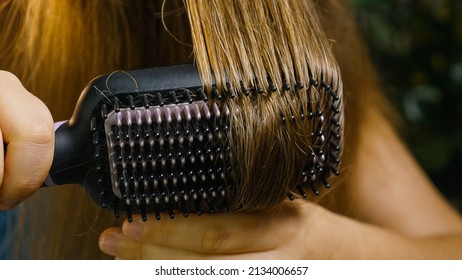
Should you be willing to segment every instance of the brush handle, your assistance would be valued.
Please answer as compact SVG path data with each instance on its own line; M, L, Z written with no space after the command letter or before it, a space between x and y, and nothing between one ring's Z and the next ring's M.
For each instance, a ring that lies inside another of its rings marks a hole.
M91 180L88 173L94 170L95 156L95 146L91 131L92 119L100 109L100 105L107 97L101 94L103 91L119 99L129 95L151 92L161 92L172 89L183 88L201 88L201 81L196 69L191 65L176 65L159 68L145 69L126 72L120 71L111 74L98 77L91 81L83 91L76 105L74 113L68 121L55 123L55 149L52 167L44 186L71 184L77 184L83 186Z
M52 177L51 173L49 173L45 181L42 186L42 187L53 186L55 186L59 184L55 183ZM63 125L68 122L67 120L65 121L56 122L54 125L55 132L55 136L57 134L57 130ZM60 145L55 144L55 153L54 153L56 156L56 147ZM55 158L53 161L54 164L55 160ZM58 140L55 140L55 141L56 142ZM56 136L54 137L56 138ZM61 142L60 144L62 144Z

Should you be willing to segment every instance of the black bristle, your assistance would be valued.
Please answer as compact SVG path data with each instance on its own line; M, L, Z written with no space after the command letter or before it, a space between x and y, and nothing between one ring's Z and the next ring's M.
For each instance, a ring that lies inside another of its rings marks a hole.
M202 89L203 88L199 88L197 91L197 93L202 101L206 102L208 101L208 97L207 96Z
M161 218L161 216L159 211L157 207L155 207L154 210L155 219L158 220L162 219Z
M323 88L327 91L330 91L331 90L331 86L324 81L321 81L321 84Z
M209 210L209 212L213 214L218 212L218 210L216 206L216 201L215 196L216 198L216 193L215 193L213 188L209 188L209 189L207 192L207 203Z
M155 95L158 106L163 107L165 103L164 102L163 97L162 99L162 94L159 92L158 91Z
M340 109L333 103L331 104L331 108L334 113L334 114L338 114L340 113Z
M136 125L132 125L132 136L135 140L139 140L141 136L140 132L140 128Z
M331 94L333 100L335 101L339 101L340 99L341 98L337 95L336 91L335 93L332 89L328 92Z
M143 223L144 222L148 221L147 220L147 215L146 210L144 206L140 206L140 210Z
M217 86L213 86L212 89L212 94L213 98L219 101L222 100L222 94L221 96L217 88L215 87Z
M184 93L186 97L187 102L190 104L194 101L193 100L191 96L188 91L185 91Z
M189 199L188 193L187 195L184 190L181 190L179 197L179 202L180 208L183 214L183 217L187 218L189 215L187 204Z
M100 188L100 197L103 197L105 194L105 190L103 186L104 180L102 174L99 174L97 177L97 181L96 179L97 184Z
M332 186L330 184L327 180L327 178L323 177L322 178L322 182L326 189L328 189Z
M249 96L250 92L245 86L243 82L241 81L240 80L240 85L242 93L247 96Z
M112 138L113 136L113 141L117 142L121 140L119 132L119 127L115 125L112 125L111 127L113 135Z
M304 84L302 83L298 80L296 80L295 87L295 88L300 90L304 88Z
M255 90L256 93L261 94L264 92L263 90L259 85L257 80L255 78L254 82L254 86Z
M175 91L171 90L173 91L169 91L169 94L172 99L172 103L176 105L179 103L177 96Z
M330 142L330 146L336 151L340 151L340 146L338 142L336 141L333 140L335 139L331 139Z
M330 168L333 174L337 176L339 176L340 172L338 170L336 165L332 164L330 164Z
M128 126L124 124L124 126L123 124L121 128L122 130L122 138L126 141L130 140L129 126L128 128Z
M316 179L316 171L313 169L312 168L309 172L310 179L311 181L315 181Z
M259 94L263 94L263 92L264 92L262 88L257 85L256 86L256 92Z
M268 79L269 90L272 92L276 92L277 90L277 88L272 81L272 79L268 77L267 81Z
M113 103L113 109L116 113L120 112L120 103L118 98L114 98L112 105Z
M171 209L168 210L169 216L170 219L174 219L175 218L175 214L173 210Z
M340 121L334 117L331 118L331 122L335 127L339 128L340 126Z
M130 205L128 205L126 209L127 218L128 222L133 222L132 210Z
M146 94L142 94L144 95L141 95L141 98L143 106L146 109L148 109L150 105L148 100L148 96ZM163 105L162 101L163 103L162 99L160 99L159 106L163 106L162 103ZM158 94L160 94L159 92Z
M297 189L300 194L303 198L307 198L307 195L303 188L300 186L298 186Z
M318 189L317 189L315 185L311 185L310 187L314 195L315 194L317 197L320 193Z
M104 120L107 119L108 115L107 107L106 104L102 104L101 107L101 115Z
M292 193L288 193L288 196L289 200L293 201L295 198L295 197Z
M315 79L310 77L310 83L313 87L317 88L315 87L318 87L319 83L318 85L317 79L316 81Z
M136 109L135 108L135 105L134 100L132 96L128 96L128 107L132 110Z
M93 155L95 159L99 159L101 155L101 150L97 148L94 150L94 151Z
M90 125L90 129L92 133L96 132L97 130L97 119L94 117L92 117Z
M99 136L97 132L95 132L94 134L93 132L93 137L92 144L95 146L99 144Z
M331 128L330 132L332 136L336 139L340 139L341 137L340 133L336 130L333 128Z
M229 97L234 98L235 98L235 93L231 88L230 84L227 81L226 86L227 89L226 90Z
M203 214L202 213L202 207L201 209L202 202L201 198L197 193L193 191L194 203L195 212L199 215Z

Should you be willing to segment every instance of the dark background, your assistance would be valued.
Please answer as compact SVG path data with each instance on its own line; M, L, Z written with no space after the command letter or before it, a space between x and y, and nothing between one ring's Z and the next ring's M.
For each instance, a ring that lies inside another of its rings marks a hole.
M382 87L403 117L405 126L403 136L417 159L444 195L462 212L462 9L462 0L353 0L360 27L381 80Z

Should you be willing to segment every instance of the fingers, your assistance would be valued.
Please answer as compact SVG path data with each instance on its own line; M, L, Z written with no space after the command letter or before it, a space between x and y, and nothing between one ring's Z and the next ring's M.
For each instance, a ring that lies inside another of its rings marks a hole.
M119 259L162 259L166 260L171 259L198 259L199 255L189 251L172 249L173 248L163 247L146 243L124 236L120 228L110 228L101 235L99 242L100 249L107 254L118 258Z
M110 228L101 235L99 242L100 249L107 254L116 257L116 259L125 259L125 260L140 259L176 260L207 259L273 259L273 252L269 251L261 252L254 252L234 254L214 253L203 253L186 250L160 246L156 244L147 243L124 236L121 228Z
M101 236L99 245L103 252L122 259L227 259L272 259L301 258L305 257L307 236L311 242L315 241L308 228L317 228L317 221L322 218L319 209L310 203L295 202L285 203L280 208L271 211L248 213L234 213L206 214L199 216L192 215L186 219L182 218L168 219L167 214L163 215L160 221L150 219L143 223L140 216L135 216L132 223L125 222L121 228L114 228L106 230Z
M53 158L54 142L54 124L50 113L46 106L37 98L28 92L14 75L4 71L0 71L0 130L4 144L8 144L5 156L1 151L0 160L0 210L7 210L13 207L35 192L45 179L48 173Z
M199 216L192 215L187 218L176 218L172 220L165 216L159 221L149 218L147 222L142 222L140 217L136 216L132 223L125 222L122 229L124 235L140 241L172 248L179 248L196 252L226 254L264 251L273 249L298 235L295 231L300 230L299 219L305 219L300 212L299 208L295 206L295 202L290 205L271 211L248 213L222 213L214 215L206 214Z
M216 215L191 216L186 219L180 218L172 220L164 217L159 221L152 219L144 223L137 216L132 223L125 222L122 228L124 235L145 242L173 248L180 248L197 252L218 253L230 253L252 251L256 251L270 248L262 248L267 244L264 239L265 233L267 227L261 226L265 221L265 216L260 216L243 214L239 215L227 214L220 214L218 218Z

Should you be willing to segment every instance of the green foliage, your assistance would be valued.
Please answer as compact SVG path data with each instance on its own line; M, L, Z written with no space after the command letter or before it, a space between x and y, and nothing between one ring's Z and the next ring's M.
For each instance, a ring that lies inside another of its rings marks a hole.
M462 1L458 0L354 0L358 20L378 71L384 90L402 114L407 124L404 136L416 157L435 183L456 203L461 203L462 191L462 42Z

